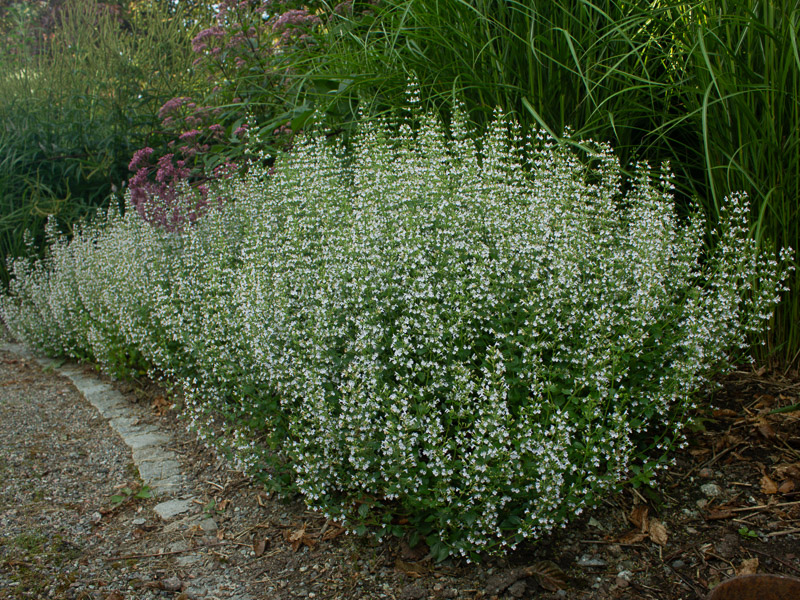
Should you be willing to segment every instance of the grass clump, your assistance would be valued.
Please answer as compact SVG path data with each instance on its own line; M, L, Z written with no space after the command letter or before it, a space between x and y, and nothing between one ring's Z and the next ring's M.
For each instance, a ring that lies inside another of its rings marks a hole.
M112 370L140 363L175 378L185 391L188 421L207 441L227 449L240 465L276 487L300 490L310 505L357 531L425 537L436 557L503 551L558 527L623 483L645 484L667 462L696 396L766 322L787 273L774 256L760 251L748 234L746 197L733 194L721 212L714 251L704 251L704 223L697 213L683 224L675 214L670 176L657 176L641 163L625 194L619 162L606 145L589 143L590 154L581 157L543 133L528 134L498 113L488 133L477 144L457 109L448 130L430 114L414 109L406 119L365 122L348 148L314 135L298 139L294 151L277 162L273 175L254 167L245 178L221 184L223 197L234 198L183 229L160 230L143 223L133 211L117 214L55 245L44 263L17 263L10 294L0 301L2 315L16 336L45 350L97 357Z

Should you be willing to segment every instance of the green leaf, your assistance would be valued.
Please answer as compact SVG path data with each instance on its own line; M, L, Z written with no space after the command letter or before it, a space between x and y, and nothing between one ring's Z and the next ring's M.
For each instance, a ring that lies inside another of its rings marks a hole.
M143 499L147 499L152 498L153 494L149 487L145 486L136 494L136 498Z
M409 536L408 544L412 548L416 547L419 544L420 540L420 536L418 531L414 529Z
M449 546L440 540L434 543L430 548L431 554L434 559L437 563L444 560L450 556L450 550Z

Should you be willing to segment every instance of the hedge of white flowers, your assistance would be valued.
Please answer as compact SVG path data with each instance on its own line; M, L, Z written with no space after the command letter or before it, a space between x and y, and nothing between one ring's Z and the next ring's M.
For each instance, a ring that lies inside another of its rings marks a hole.
M15 337L44 352L94 360L118 376L145 370L169 378L183 394L188 425L272 488L301 491L309 505L355 530L426 538L437 557L508 549L560 526L624 482L646 483L667 461L696 395L766 321L786 275L775 258L758 253L747 233L745 198L733 196L717 229L714 251L704 251L705 225L697 215L682 223L675 214L669 178L656 178L642 165L624 195L619 165L608 148L595 144L589 161L541 134L525 137L500 115L485 137L474 142L457 112L447 131L431 114L364 125L348 146L310 135L277 163L273 175L255 168L222 191L230 200L181 232L153 229L132 211L110 214L67 239L55 240L43 262L16 261L10 292L0 302L3 319Z

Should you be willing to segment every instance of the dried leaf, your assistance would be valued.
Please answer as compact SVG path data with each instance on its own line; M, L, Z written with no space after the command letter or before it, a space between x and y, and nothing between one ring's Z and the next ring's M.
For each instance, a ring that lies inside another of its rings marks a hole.
M651 519L649 525L649 536L652 541L661 546L666 546L668 539L668 534L665 526L659 520Z
M329 541L334 539L346 532L346 528L342 527L337 524L333 524L332 526L327 529L321 538L322 541Z
M648 528L648 507L640 504L633 507L632 511L628 518L642 532L647 532Z
M301 539L305 535L306 527L305 523L301 528L296 530L292 532L287 532L287 539L290 543Z
M253 549L255 557L261 557L264 553L266 549L267 545L267 540L266 538L254 536L253 541Z
M689 450L689 453L699 462L704 461L707 456L711 453L711 450L707 448L694 448Z
M752 575L757 574L759 563L758 558L752 558L750 559L743 559L740 567L736 571L736 575Z
M108 594L105 598L105 600L124 600L124 596L119 592L117 591L113 591Z
M793 480L785 480L778 488L778 492L781 494L789 494L795 490L796 486Z
M428 568L426 564L417 562L412 563L404 561L398 557L395 562L395 569L413 578L420 578L424 576Z
M554 592L566 588L566 575L557 565L550 561L540 561L522 570L525 575L534 577L539 585L546 590Z
M218 503L217 503L215 508L221 512L225 511L228 506L231 503L230 499L223 499L223 500Z
M717 418L721 418L725 417L730 418L736 418L740 414L733 410L729 409L718 409L713 411L713 416Z
M733 518L735 514L731 509L713 509L708 512L706 516L706 520L719 520Z
M757 421L756 427L757 431L766 439L771 440L775 439L777 436L773 428L765 419L762 418Z
M795 479L800 481L800 468L798 468L799 462L798 464L790 465L786 466L783 471L784 477L789 478Z
M647 534L642 532L638 530L634 530L629 532L621 537L618 542L622 544L633 544L638 543L642 541L648 537Z
M778 486L775 481L765 474L762 477L760 481L761 486L761 490L764 494L771 495L775 495L778 491Z
M301 528L292 532L287 532L287 540L290 544L294 552L298 551L302 544L302 541L305 535L305 524Z
M163 416L168 412L170 408L170 404L164 396L158 396L153 399L152 404L152 408L159 416Z
M775 401L775 397L767 394L762 394L757 398L757 402L755 408L759 409L770 408L774 405Z
M312 536L306 535L306 525L304 524L301 528L291 532L287 532L286 537L291 546L293 551L296 552L304 545L312 549L317 544L317 540Z

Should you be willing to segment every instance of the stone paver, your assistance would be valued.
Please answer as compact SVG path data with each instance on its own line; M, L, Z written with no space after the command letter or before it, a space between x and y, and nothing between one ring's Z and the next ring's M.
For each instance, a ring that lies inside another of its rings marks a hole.
M153 507L153 510L160 516L162 520L169 520L192 509L194 505L193 501L190 499L182 500L175 499L163 502Z

